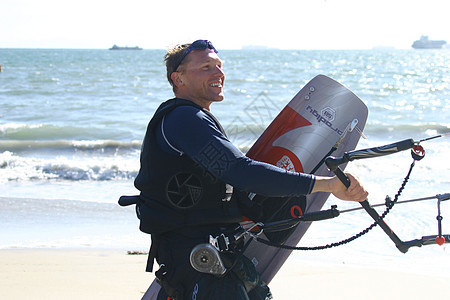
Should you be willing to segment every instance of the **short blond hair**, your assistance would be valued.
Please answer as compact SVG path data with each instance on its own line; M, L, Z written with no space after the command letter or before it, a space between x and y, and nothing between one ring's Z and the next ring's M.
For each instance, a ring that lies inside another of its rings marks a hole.
M177 45L169 49L165 55L164 58L166 65L167 74L167 78L169 82L172 87L174 92L176 91L176 87L171 77L171 74L176 71L177 65L177 64L186 51L190 44L185 44L181 45Z

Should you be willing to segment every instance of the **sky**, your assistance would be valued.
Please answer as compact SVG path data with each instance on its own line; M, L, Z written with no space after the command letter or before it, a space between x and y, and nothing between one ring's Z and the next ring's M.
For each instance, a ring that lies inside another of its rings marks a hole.
M410 48L413 41L426 34L432 39L442 39L450 42L450 1L446 0L265 0L229 0L221 1L199 0L0 0L0 48L108 48L115 44L122 46L139 46L145 49L166 49L176 44L191 42L197 39L210 39L218 49L239 49L244 46L255 45L283 49L367 49L378 47Z

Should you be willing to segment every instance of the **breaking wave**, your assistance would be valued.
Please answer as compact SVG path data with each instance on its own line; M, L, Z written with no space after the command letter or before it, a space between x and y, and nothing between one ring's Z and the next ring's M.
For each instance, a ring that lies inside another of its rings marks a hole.
M134 178L137 174L139 166L139 156L106 156L100 157L84 155L68 156L42 157L29 157L19 156L9 151L0 153L0 182L16 181L51 180L60 180L79 181L83 180L96 181L121 180L130 179Z

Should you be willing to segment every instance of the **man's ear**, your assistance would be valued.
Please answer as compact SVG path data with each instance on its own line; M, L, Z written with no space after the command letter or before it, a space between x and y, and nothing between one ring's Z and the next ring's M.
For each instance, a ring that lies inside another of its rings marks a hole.
M182 84L183 83L180 74L181 76L180 72L174 72L171 74L171 78L176 87L180 87Z

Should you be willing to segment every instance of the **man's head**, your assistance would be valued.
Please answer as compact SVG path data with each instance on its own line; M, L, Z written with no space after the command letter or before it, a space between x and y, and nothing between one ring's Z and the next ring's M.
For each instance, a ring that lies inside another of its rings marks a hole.
M223 85L225 77L222 68L222 62L217 55L217 50L213 47L212 43L206 40L198 40L190 44L178 45L168 51L165 57L167 72L167 77L174 90L175 95L192 101L204 107L209 109L209 104L215 101L219 101L223 100Z

